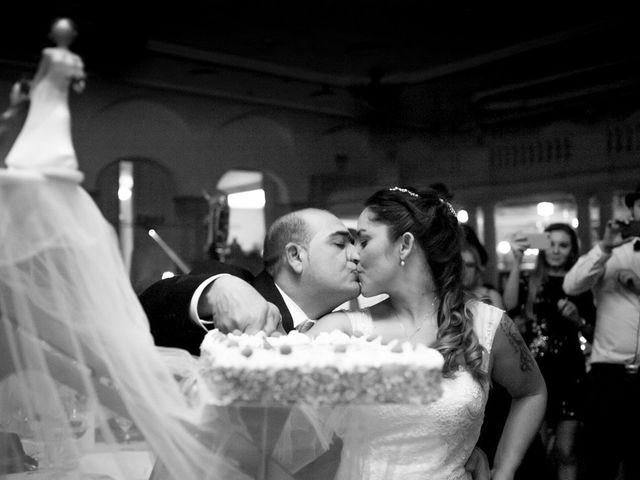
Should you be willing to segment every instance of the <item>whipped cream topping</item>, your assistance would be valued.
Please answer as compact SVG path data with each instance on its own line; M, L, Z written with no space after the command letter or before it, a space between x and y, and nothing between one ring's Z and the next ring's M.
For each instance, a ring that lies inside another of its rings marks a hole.
M238 368L252 370L295 369L303 371L332 367L342 372L363 370L388 366L441 370L444 363L442 355L437 351L424 345L394 341L384 345L381 338L368 339L363 336L350 336L340 331L324 332L313 339L295 330L286 335L274 336L267 336L262 332L255 335L224 333L212 329L205 337L201 346L201 357L206 364L224 368Z

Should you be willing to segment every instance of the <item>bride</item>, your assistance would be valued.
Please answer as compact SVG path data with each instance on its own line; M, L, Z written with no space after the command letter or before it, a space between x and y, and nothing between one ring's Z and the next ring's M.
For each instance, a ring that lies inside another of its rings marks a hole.
M307 331L313 337L320 332L338 329L350 334L357 332L379 335L383 340L422 343L437 349L445 358L442 398L426 406L370 406L351 409L336 422L336 433L342 437L344 446L337 478L462 480L470 478L464 468L478 438L491 381L506 387L514 400L498 447L492 472L492 480L510 480L541 423L546 403L546 387L536 364L513 323L501 310L472 299L462 287L461 231L453 208L433 191L418 192L411 189L396 187L379 191L368 199L358 221L356 259L363 295L370 296L386 293L390 298L372 307L354 312L343 311L329 314Z

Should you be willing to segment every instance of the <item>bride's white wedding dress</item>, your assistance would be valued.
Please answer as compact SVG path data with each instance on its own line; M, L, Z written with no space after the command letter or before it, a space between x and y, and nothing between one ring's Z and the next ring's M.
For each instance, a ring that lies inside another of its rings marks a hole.
M340 480L369 479L428 480L466 480L471 478L465 471L465 464L477 442L482 424L488 391L465 370L461 368L453 377L442 380L443 396L436 401L426 406L392 405L353 407L345 410L341 422L342 428L337 431L344 441L340 466L336 478ZM472 308L474 316L474 329L482 345L490 352L496 330L504 312L496 308L476 301ZM350 319L354 330L362 331L365 335L372 332L373 322L369 310L365 309L357 312L346 312ZM483 368L488 369L488 354L483 361Z

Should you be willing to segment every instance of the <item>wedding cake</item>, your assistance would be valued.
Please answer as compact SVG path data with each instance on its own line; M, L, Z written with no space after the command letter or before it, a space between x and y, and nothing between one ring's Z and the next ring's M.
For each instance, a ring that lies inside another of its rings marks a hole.
M201 373L216 402L220 405L240 404L287 405L302 403L317 405L397 403L408 404L426 404L441 396L441 372L444 360L441 354L432 348L395 341L384 343L380 337L366 338L362 335L349 336L341 332L322 333L313 339L294 330L287 335L266 336L263 332L256 335L224 333L213 329L205 337L201 347Z

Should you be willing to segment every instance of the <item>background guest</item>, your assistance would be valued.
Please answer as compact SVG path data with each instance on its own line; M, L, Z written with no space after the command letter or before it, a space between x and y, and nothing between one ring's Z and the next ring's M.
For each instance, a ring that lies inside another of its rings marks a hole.
M479 299L504 310L504 306L501 294L496 289L489 286L484 283L484 269L481 262L480 255L477 249L466 242L462 247L461 252L463 263L463 275L462 279L463 285Z
M640 478L640 460L635 439L640 429L640 337L640 244L637 237L626 233L629 220L640 220L640 187L625 196L625 203L630 211L630 217L608 220L601 240L586 254L581 257L565 277L563 286L567 294L574 295L593 289L597 306L597 313L588 376L583 435L584 455L580 462L581 478L597 480L611 480L617 478L621 463L627 480Z
M546 382L549 394L545 420L541 432L546 447L556 465L559 480L575 479L577 470L576 447L577 432L583 408L583 390L586 371L584 354L581 348L580 335L590 334L595 315L593 297L589 291L567 296L561 287L565 274L575 263L579 255L577 234L568 224L554 223L545 228L550 240L550 248L540 251L535 269L523 283L521 279L520 265L524 252L530 246L527 236L515 236L513 242L515 261L505 284L504 300L507 310L518 309L524 318L524 336L539 365Z

